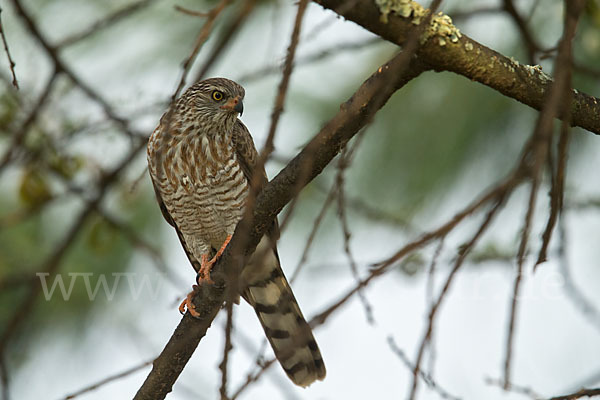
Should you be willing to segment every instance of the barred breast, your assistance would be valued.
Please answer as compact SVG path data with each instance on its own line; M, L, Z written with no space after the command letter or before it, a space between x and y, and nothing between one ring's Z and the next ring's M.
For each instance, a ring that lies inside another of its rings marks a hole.
M213 249L219 249L227 236L233 234L237 223L243 215L245 201L249 190L247 180L241 168L234 150L227 142L213 138L209 141L205 135L186 135L177 139L171 139L161 163L164 172L162 179L154 179L159 181L158 189L168 210L193 254L199 260L204 253L211 253ZM151 174L158 175L156 171L151 170Z

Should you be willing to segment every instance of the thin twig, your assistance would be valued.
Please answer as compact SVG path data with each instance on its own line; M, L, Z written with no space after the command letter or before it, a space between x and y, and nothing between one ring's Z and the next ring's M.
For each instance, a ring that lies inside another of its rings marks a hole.
M55 71L50 76L50 77L36 102L29 112L20 126L12 135L12 140L0 162L0 173L3 172L13 158L14 154L24 141L29 129L38 116L50 95L59 74Z
M495 379L488 377L485 378L485 383L489 385L496 386L501 388L510 392L521 394L528 397L532 399L542 399L543 397L531 388L526 386L518 385L511 382L508 387L509 388L504 389L505 382L500 379Z
M283 110L290 79L293 69L296 50L300 34L302 22L308 4L308 0L300 0L295 20L294 27L290 41L282 73L282 77L278 87L278 90L272 112L270 125L265 144L261 152L259 160L256 164L260 167L264 166L265 162L274 149L274 139L280 117Z
M9 381L8 371L6 367L6 363L4 355L0 355L0 383L2 387L2 400L10 400L10 396Z
M600 332L600 311L592 301L588 299L574 281L570 271L570 266L568 254L568 234L565 220L566 216L563 213L559 219L558 227L559 231L559 240L558 253L559 269L564 282L563 288L566 295L570 300L578 311Z
M561 124L561 130L559 140L557 145L558 149L558 161L555 174L552 174L552 182L550 194L550 213L545 230L542 236L542 245L538 255L538 258L534 266L534 272L540 263L546 262L547 256L547 251L559 214L562 212L564 199L564 191L569 141L570 137L570 127L567 120L563 120ZM571 91L569 90L566 96L570 100Z
M202 12L189 9L179 5L174 5L175 10L184 14L196 17L198 17L202 18L210 16L210 12Z
M226 303L226 313L225 338L222 361L219 365L222 374L221 385L219 391L221 396L221 400L228 400L227 392L228 364L229 354L233 347L231 341L231 337L233 322L233 301L228 300Z
M351 149L344 148L338 162L338 171L336 177L338 216L342 230L344 246L344 251L347 257L351 272L355 280L358 282L360 281L357 264L351 249L350 242L351 234L347 219L345 199L345 192L344 188L345 184L344 172L351 162L352 156L355 150L360 143L360 139L364 136L359 134L356 139ZM372 325L375 323L371 304L369 303L363 290L359 290L358 295L359 299L363 306L368 323Z
M323 61L340 54L344 52L359 51L377 44L386 43L379 38L377 37L357 42L340 43L305 56L297 58L294 64L294 68L296 68L312 64L316 62ZM270 75L281 71L281 65L267 65L256 70L246 73L238 78L238 81L247 83L266 78Z
M580 13L583 9L584 1L579 0L565 2L566 14L563 34L559 46L558 55L555 62L555 82L551 85L545 104L540 113L533 133L529 143L522 157L521 167L525 168L532 163L529 173L531 178L531 184L528 207L524 222L521 239L517 256L517 271L512 294L505 355L504 372L504 380L507 388L510 382L511 364L513 348L513 342L520 287L523 276L523 266L538 190L540 184L542 167L545 163L552 137L554 117L561 115L567 122L570 118L570 113L566 116L561 111L569 108L570 102L566 102L571 98L566 93L571 91L572 43ZM543 237L545 242L549 242L551 237L551 231ZM554 212L558 214L558 203ZM551 220L547 225L554 225ZM555 196L562 196L562 194L555 194ZM552 220L552 211L550 217Z
M534 38L525 20L524 20L516 9L513 3L513 0L503 0L503 8L508 14L514 22L518 29L525 44L527 51L528 63L533 65L536 64L536 54L541 48L537 43Z
M490 209L478 229L469 242L462 246L458 257L442 288L438 297L434 304L430 308L427 327L425 333L422 338L419 346L417 356L414 364L412 384L409 395L409 400L415 399L418 383L418 374L425 349L431 338L436 314L450 287L453 280L468 254L474 247L483 234L484 234L505 201L507 196L507 192L503 192L495 199L495 203Z
M435 301L434 297L435 279L436 268L440 256L444 246L445 237L440 238L440 239L432 257L427 273L427 277L425 295L427 303L430 308L434 305ZM434 344L435 342L434 333L432 332L428 347L429 357L428 361L429 367L428 375L433 377L433 371L435 363L435 348Z
M564 395L556 396L549 399L547 400L574 400L585 397L591 397L600 396L600 388L596 388L592 389L582 389L576 392Z
M215 20L221 13L233 0L222 0L205 15L201 15L207 18L201 29L197 37L193 48L190 54L184 61L182 65L182 75L176 89L171 98L172 103L176 100L186 83L187 77L190 71L192 65L204 43L206 42L212 30Z
M128 5L116 11L97 21L82 31L71 35L61 40L56 44L56 48L62 49L82 41L112 26L139 11L151 5L151 4L157 0L139 0Z
M2 9L0 6L0 36L1 36L5 52L7 56L8 61L10 70L12 75L12 85L19 91L19 86L15 71L15 67L16 65L11 56L8 45L5 35L1 18Z
M426 384L429 388L436 392L441 398L445 399L456 400L460 400L460 398L456 396L451 394L440 386L433 378L431 375L426 373L422 371L417 372L421 378ZM414 367L405 353L395 342L392 336L388 336L387 341L389 346L392 351L402 362L409 370L413 371Z
M212 49L210 55L206 57L206 60L196 75L195 80L197 82L204 78L209 70L220 57L227 46L235 37L237 33L241 30L251 14L255 9L257 0L244 0L243 5L241 9L230 24L223 29L223 33L219 37L218 42Z
M260 369L256 373L252 375L248 375L246 381L236 390L234 394L231 398L231 400L237 399L246 389L248 387L253 383L257 381L269 367L273 365L277 360L273 358L264 363Z
M336 184L334 183L329 191L327 196L323 204L319 213L313 222L313 226L305 243L303 251L299 261L297 265L292 274L290 281L292 283L296 280L306 263L308 256L309 251L312 246L314 239L319 228L321 224L324 219L326 213L336 196L337 191L336 188Z
M107 384L123 378L128 376L152 364L153 358L128 369L114 375L109 376L95 383L85 387L62 398L62 400L70 400L92 391L97 389Z

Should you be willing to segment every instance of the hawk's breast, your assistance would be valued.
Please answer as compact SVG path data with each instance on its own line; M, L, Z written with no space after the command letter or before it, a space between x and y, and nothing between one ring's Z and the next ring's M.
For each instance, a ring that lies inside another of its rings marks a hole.
M238 161L236 153L229 143L209 140L205 136L182 141L176 145L170 147L164 161L165 173L169 181L170 200L165 199L165 203L178 226L185 236L194 236L202 239L213 247L218 249L227 236L233 233L238 222L243 215L245 201L248 194L249 185Z

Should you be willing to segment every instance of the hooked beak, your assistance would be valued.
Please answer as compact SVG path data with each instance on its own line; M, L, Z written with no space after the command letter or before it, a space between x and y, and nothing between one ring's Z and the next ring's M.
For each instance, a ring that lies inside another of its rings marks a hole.
M240 114L240 117L243 113L243 104L242 100L240 96L237 96L229 100L223 105L220 107L223 109L236 112Z

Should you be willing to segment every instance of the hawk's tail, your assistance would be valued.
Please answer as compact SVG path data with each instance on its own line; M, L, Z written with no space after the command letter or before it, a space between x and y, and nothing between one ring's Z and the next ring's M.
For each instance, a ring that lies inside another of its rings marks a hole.
M245 269L242 277L247 286L244 292L245 299L253 306L276 356L286 373L295 384L305 387L317 380L322 380L326 374L324 363L310 327L304 318L291 289L280 266L276 250L270 245L269 240L265 237L258 246L253 259Z

